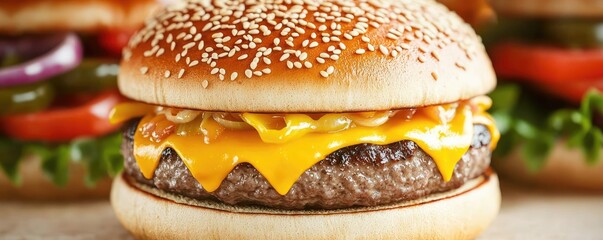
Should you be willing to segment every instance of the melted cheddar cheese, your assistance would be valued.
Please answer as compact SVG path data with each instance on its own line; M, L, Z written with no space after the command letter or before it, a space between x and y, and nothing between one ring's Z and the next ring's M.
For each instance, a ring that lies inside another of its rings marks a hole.
M445 181L450 180L455 166L468 149L472 140L474 123L483 124L490 130L492 136L491 147L495 147L499 134L492 119L485 111L490 105L490 99L486 97L479 97L468 101L452 104L419 108L410 119L402 115L394 115L384 123L376 127L356 126L335 132L317 132L311 130L320 128L320 122L302 114L292 114L286 119L287 125L282 129L270 129L271 119L260 114L242 114L242 118L254 129L238 130L223 129L219 136L208 142L201 135L180 136L174 133L158 143L144 137L141 131L136 131L134 138L134 156L145 178L152 178L164 149L171 148L177 152L197 181L209 192L215 191L235 166L241 163L251 163L281 195L286 194L302 173L334 151L349 146L365 143L384 145L404 140L411 140L432 157ZM128 114L124 112L127 107L117 108L113 115L120 119L125 119ZM153 118L153 114L147 114L138 125L142 126ZM337 114L328 114L329 119L338 119Z

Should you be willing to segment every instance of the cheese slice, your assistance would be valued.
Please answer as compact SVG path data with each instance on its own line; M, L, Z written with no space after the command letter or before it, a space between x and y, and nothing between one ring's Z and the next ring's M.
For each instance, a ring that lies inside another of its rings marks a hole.
M209 192L215 191L235 166L241 163L250 163L263 175L279 194L285 195L301 175L305 171L334 151L349 146L365 143L384 145L404 140L411 140L432 157L445 181L451 180L455 165L467 151L472 141L474 123L485 124L492 134L491 146L495 146L499 135L492 119L485 111L489 106L487 97L480 97L487 100L474 100L485 106L475 107L475 103L465 102L454 104L419 108L410 120L404 115L395 115L382 125L375 127L356 126L345 130L329 133L308 131L304 126L311 126L308 118L297 116L289 118L290 126L298 126L286 136L295 136L284 139L266 134L282 134L282 131L263 131L261 136L257 129L268 129L270 121L253 115L246 120L255 129L239 130L225 130L216 138L211 141L205 141L202 135L179 136L175 134L169 136L160 143L156 143L142 136L141 131L136 131L134 138L134 156L145 178L152 178L164 149L171 148L177 152L196 180ZM139 127L150 121L154 115L147 115L140 122ZM261 139L272 139L272 141L265 141ZM118 115L124 117L123 113Z

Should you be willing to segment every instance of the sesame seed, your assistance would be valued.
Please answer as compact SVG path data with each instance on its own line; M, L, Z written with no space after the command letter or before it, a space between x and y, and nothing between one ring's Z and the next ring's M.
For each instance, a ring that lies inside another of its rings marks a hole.
M419 62L424 63L425 62L425 58L423 56L419 56L418 59Z
M465 68L465 66L458 62L457 63L456 61L455 66L463 70L467 70Z
M333 73L334 71L334 67L333 66L329 66L326 71L329 75Z
M253 74L252 70L248 69L245 71L245 75L247 78L251 78Z
M381 45L380 44L379 48L382 54L387 55L389 55L389 51L388 50L385 46Z
M303 53L299 56L299 60L303 61L307 59L308 54L304 52L305 53Z
M147 73L149 68L147 67L141 67L140 70L141 74L143 74L143 75Z
M326 71L320 71L320 75L323 77L327 78L329 75Z
M209 83L208 80L203 80L202 83L203 88L206 89L207 88Z
M237 72L233 72L230 77L230 80L233 81L237 78L238 74Z
M431 55L438 61L440 60L439 55L438 56L437 52L433 51L432 53L431 51Z
M183 74L184 76L185 70L184 69L180 69L179 74L178 72L178 77L179 79L182 78Z
M172 73L168 70L166 70L164 74L164 75L165 78L169 78L171 74Z
M282 62L283 61L289 58L290 54L288 53L284 53L286 54L283 54L279 60L280 61Z
M438 80L438 74L436 72L432 72L431 75L432 76L434 80Z
M365 50L363 49L357 49L355 52L355 53L360 55L365 53Z

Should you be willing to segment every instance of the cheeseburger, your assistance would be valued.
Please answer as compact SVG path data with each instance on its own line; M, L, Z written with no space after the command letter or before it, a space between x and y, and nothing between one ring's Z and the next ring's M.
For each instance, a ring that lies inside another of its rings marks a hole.
M474 238L488 226L498 212L500 199L497 177L489 168L491 152L497 143L499 133L486 111L492 102L485 95L495 87L496 79L482 44L472 29L457 16L436 2L421 0L399 1L326 0L286 1L217 0L213 1L183 1L158 12L131 39L124 51L118 82L121 93L137 101L119 104L110 115L113 122L127 122L121 150L125 157L125 172L114 180L111 201L119 221L137 238L256 239L289 239L416 238L461 239Z
M107 177L118 172L122 167L123 159L118 150L121 140L118 130L120 126L110 124L107 117L114 105L123 100L117 89L117 74L121 50L134 30L140 26L156 4L153 0L133 0L129 1L107 0L1 0L0 5L0 199L11 198L21 198L45 200L108 196L111 182Z
M495 155L495 163L502 175L533 185L574 190L603 191L603 163L601 153L603 142L603 96L600 91L603 87L603 36L601 32L603 25L603 2L583 0L579 1L561 0L531 0L527 1L491 1L501 17L498 24L485 32L484 37L488 42L495 71L505 83L491 95L495 101L492 112L500 126L504 137Z

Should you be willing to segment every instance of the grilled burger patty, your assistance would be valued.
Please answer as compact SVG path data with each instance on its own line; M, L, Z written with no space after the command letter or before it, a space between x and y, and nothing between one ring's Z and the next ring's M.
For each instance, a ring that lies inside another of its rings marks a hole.
M277 193L260 173L249 163L240 164L231 171L216 191L208 192L196 181L179 156L173 149L168 148L163 151L159 165L156 169L152 179L146 179L141 173L133 155L133 137L139 121L131 121L124 132L122 151L125 158L125 171L131 178L140 183L168 192L202 200L208 199L220 201L228 204L247 205L257 205L285 209L332 209L362 206L375 206L415 199L431 194L457 188L467 181L481 175L489 167L491 151L488 146L491 139L489 131L483 125L474 125L474 134L471 146L456 166L451 180L445 183L434 161L412 141L401 141L387 145L361 144L340 149L332 153L303 173L287 194L283 196Z

